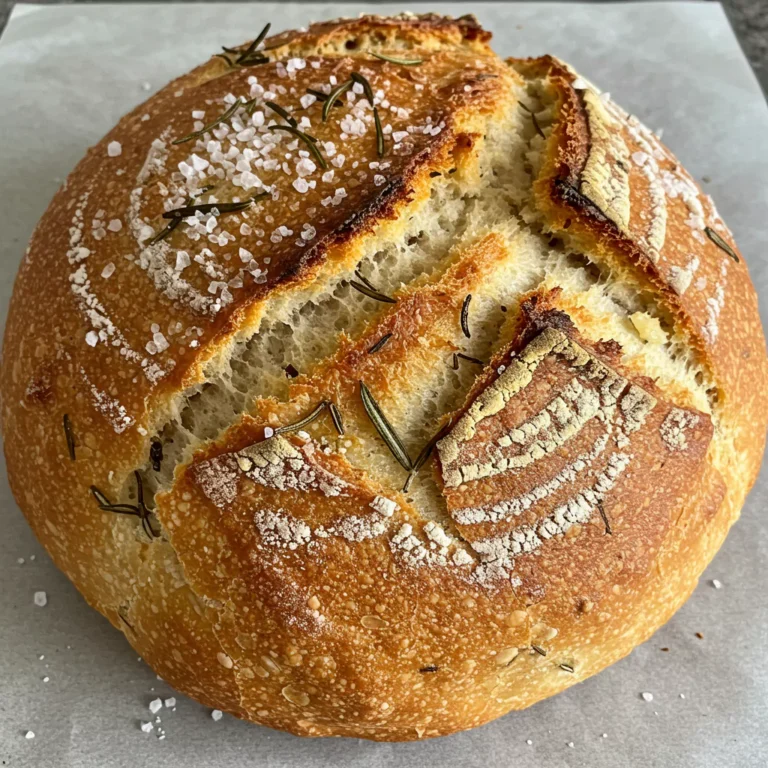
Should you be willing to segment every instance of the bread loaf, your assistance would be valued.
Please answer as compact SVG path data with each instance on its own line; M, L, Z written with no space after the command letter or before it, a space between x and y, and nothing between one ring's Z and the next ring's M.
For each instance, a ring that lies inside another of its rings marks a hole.
M55 562L165 681L211 707L294 734L396 741L427 738L470 728L559 692L623 657L660 627L688 597L739 513L761 463L768 410L765 343L747 267L714 205L653 133L566 65L550 57L501 61L473 17L404 16L326 22L231 48L170 84L124 118L75 168L37 227L18 273L4 340L2 419L9 478L18 503Z

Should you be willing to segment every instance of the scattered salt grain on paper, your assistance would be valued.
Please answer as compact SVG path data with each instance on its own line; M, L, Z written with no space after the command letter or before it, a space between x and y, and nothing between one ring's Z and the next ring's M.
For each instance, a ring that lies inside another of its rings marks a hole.
M651 702L654 698L652 693L648 692L643 692L641 695L643 700L647 702Z
M211 717L214 721L218 721L222 719L224 713L220 710L214 709L211 713Z
M151 714L155 714L163 707L162 702L160 698L156 698L149 703L149 710L153 713Z
M718 579L713 579L711 582L712 587L716 589L721 589L723 585L722 584Z
M143 721L141 724L141 730L145 733L150 733L154 728L154 726L152 722L148 721Z
M28 741L35 738L35 733L30 730L25 733L25 737Z
M47 606L47 596L46 592L42 591L38 591L34 593L34 603L36 606L43 607Z

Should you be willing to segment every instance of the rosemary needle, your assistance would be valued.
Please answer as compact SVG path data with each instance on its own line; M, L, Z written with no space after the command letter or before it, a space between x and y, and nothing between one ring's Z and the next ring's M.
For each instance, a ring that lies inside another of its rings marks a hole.
M292 127L297 128L297 121L283 107L272 101L265 101L264 104L274 112L281 116L285 121L289 123Z
M388 333L383 336L375 343L368 349L368 353L373 354L379 351L389 340L393 335L392 333Z
M354 86L354 82L350 79L340 84L329 93L323 105L322 112L322 121L327 122L331 107L341 95Z
M242 65L246 65L252 57L257 57L268 60L263 54L258 54L257 51L258 46L264 41L271 27L271 23L267 23L256 38L252 42L246 50L236 61L237 64Z
M64 414L63 419L63 424L67 446L70 459L74 461L76 458L76 454L75 450L76 446L70 418L68 414Z
M327 405L334 425L334 427L340 436L345 434L342 415L340 411L334 402L328 401Z
M300 430L314 421L320 416L327 406L327 401L322 401L310 414L294 423L280 427L274 430L274 434L278 435L290 432L294 432Z
M466 338L471 338L471 335L468 324L468 318L469 306L472 298L472 294L468 294L463 302L460 318L460 322L462 330Z
M274 131L281 130L292 134L305 143L311 153L322 169L326 170L328 166L326 161L317 145L317 140L312 136L301 131L292 125L274 125L269 127L269 131Z
M359 383L363 405L370 420L390 451L404 469L410 472L413 468L413 464L404 445L362 379Z
M401 59L374 52L370 52L371 55L381 60L391 63L404 66L415 66L423 63L423 59Z
M243 103L241 99L238 98L224 113L198 131L196 131L173 141L172 144L175 145L181 144L198 137L211 130L215 127L229 119Z
M733 249L715 230L708 226L705 227L705 232L709 239L717 246L731 257L732 259L738 263L740 261L739 257Z
M377 154L379 157L383 157L385 153L385 143L383 130L378 110L378 108L374 106L373 111L374 121L376 130L377 146Z

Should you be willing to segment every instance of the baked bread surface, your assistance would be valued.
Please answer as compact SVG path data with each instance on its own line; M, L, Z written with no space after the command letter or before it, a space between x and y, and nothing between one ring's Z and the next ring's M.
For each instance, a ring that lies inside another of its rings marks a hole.
M10 482L20 506L57 565L167 682L212 707L295 734L394 740L422 739L472 727L558 692L618 660L646 639L684 603L737 517L762 461L767 410L765 341L747 268L716 208L654 134L562 63L550 57L501 61L473 17L404 16L339 20L267 38L255 54L246 44L179 78L121 120L72 172L36 229L18 274L6 328L2 372L2 421ZM323 120L323 95L352 78Z

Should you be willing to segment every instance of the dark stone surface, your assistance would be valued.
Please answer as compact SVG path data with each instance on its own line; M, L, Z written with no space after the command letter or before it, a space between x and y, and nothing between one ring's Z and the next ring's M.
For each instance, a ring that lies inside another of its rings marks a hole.
M764 93L768 94L768 0L721 0L723 5L744 51L763 88ZM4 28L8 16L16 0L0 0L0 31ZM66 3L72 0L34 0L42 4ZM343 2L338 2L339 12L343 16ZM201 0L185 0L189 2L195 2ZM467 2L467 7L471 7L471 2ZM408 2L402 4L407 8ZM80 0L86 2L91 0ZM209 2L216 0L205 0Z

